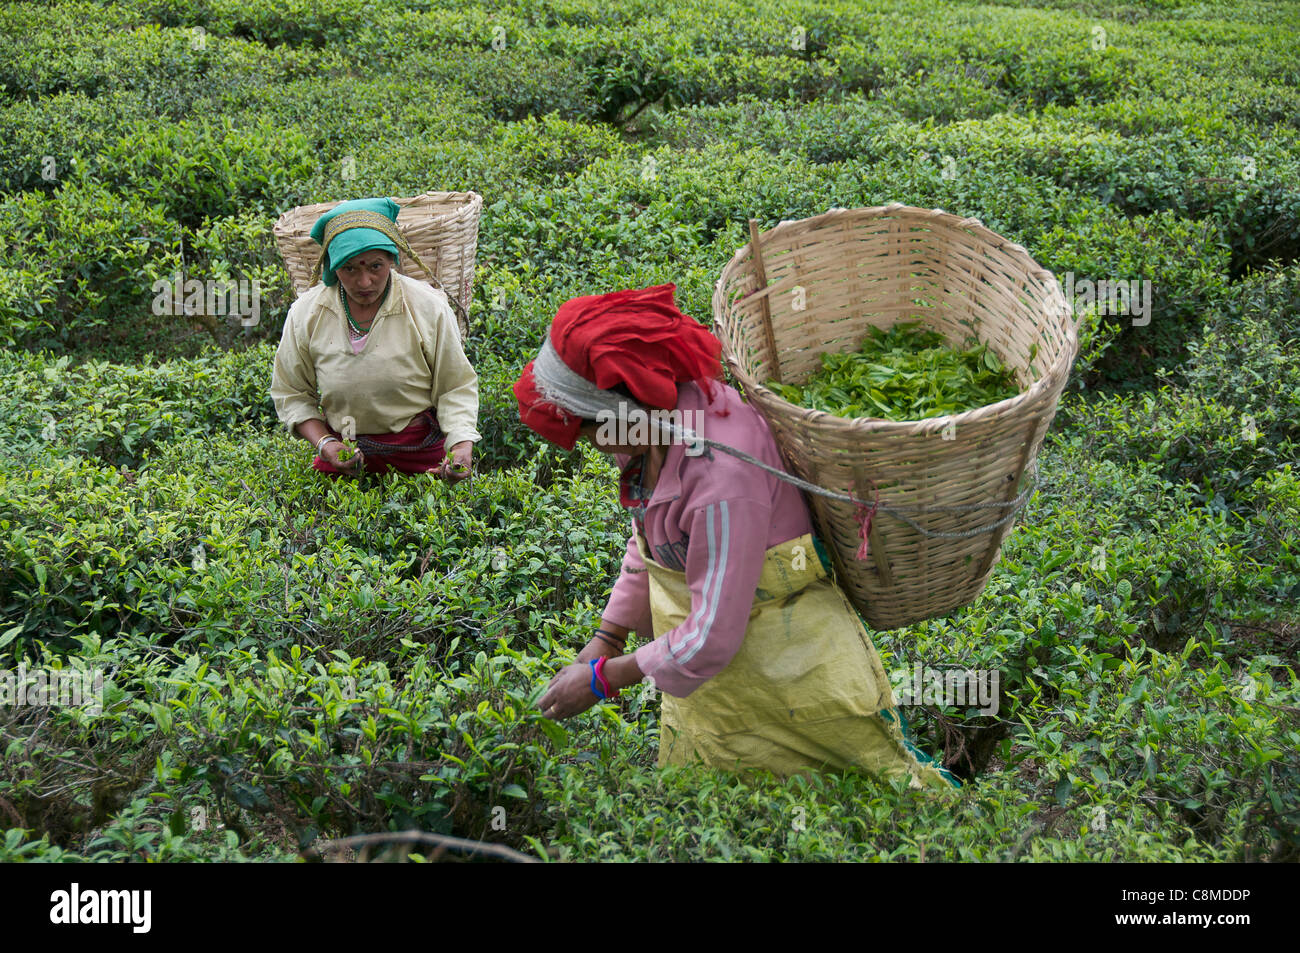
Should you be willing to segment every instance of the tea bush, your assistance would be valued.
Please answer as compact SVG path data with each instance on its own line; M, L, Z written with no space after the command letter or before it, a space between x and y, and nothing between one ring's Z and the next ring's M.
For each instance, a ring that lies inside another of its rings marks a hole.
M147 448L189 436L219 434L250 422L269 428L279 425L269 393L269 369L275 347L264 343L245 352L212 351L200 358L168 361L152 366L134 366L92 361L72 366L68 358L10 353L0 355L0 367L11 388L0 408L10 439L6 452L13 454L43 446L94 457L113 466L138 466Z
M382 664L361 665L339 651L326 666L295 651L289 658L252 658L220 677L194 656L167 680L169 692L149 704L157 730L168 739L167 757L161 757L158 781L173 801L182 804L200 793L214 801L226 826L238 831L258 814L271 815L296 829L299 846L308 847L322 831L342 834L394 824L480 837L491 830L495 806L514 846L539 828L526 793L550 766L552 743L564 740L566 732L537 713L534 674L545 658L478 653L459 675L419 658L412 661L400 683L395 683Z
M1206 502L1218 507L1250 508L1252 484L1272 470L1296 458L1300 445L1300 375L1300 329L1296 324L1297 269L1294 265L1278 273L1261 275L1239 284L1220 300L1221 311L1207 320L1199 339L1188 343L1189 359L1174 371L1166 372L1159 396L1148 393L1140 399L1103 398L1084 405L1068 404L1068 412L1095 453L1118 457L1104 447L1125 446L1124 457L1139 456L1155 464L1167 479L1197 484Z

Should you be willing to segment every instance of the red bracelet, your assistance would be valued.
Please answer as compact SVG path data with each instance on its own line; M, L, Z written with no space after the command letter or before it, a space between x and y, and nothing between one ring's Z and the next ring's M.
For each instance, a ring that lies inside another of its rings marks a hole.
M606 698L616 697L619 692L612 689L607 680L603 674L604 663L608 660L603 656L595 661L594 669L594 673L603 691Z

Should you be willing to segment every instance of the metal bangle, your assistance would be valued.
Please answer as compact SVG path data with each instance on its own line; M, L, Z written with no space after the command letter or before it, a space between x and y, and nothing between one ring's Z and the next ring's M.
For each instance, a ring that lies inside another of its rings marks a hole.
M323 447L327 442L341 442L338 438L330 434L326 434L316 443L316 452L318 456L321 452Z

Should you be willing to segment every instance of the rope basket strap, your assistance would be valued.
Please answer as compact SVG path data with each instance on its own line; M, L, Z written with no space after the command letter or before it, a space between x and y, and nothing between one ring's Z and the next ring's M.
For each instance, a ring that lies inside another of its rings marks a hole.
M713 440L701 437L668 421L660 420L658 426L684 443L707 448L705 457L712 460L711 450L722 452L761 469L778 479L794 486L804 492L855 505L862 543L856 555L857 560L865 560L869 554L869 538L872 520L876 513L884 513L905 523L924 536L948 539L965 539L990 532L1012 520L1033 493L1038 484L1036 466L1030 471L1031 485L1011 501L899 507L879 503L879 490L870 504L852 494L830 490L773 467L745 452ZM907 516L904 512L974 512L983 509L1008 509L1006 515L994 522L967 531L949 532L928 529Z

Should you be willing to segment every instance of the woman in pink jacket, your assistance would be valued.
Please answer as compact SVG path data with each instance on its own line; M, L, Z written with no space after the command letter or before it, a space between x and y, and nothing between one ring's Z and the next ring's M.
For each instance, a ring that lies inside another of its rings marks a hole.
M647 677L664 693L659 764L696 762L729 769L766 768L782 775L817 767L865 769L886 776L908 775L914 784L949 785L938 769L921 761L903 736L888 680L864 628L817 554L810 513L798 489L748 462L705 449L695 438L735 448L781 471L784 467L766 421L721 380L720 346L713 334L677 309L671 285L576 298L561 306L538 357L525 368L514 389L523 423L566 450L581 436L615 457L620 469L620 497L633 526L620 573L598 628L573 663L557 673L539 702L546 717L567 719ZM625 651L631 633L641 642L634 651Z

